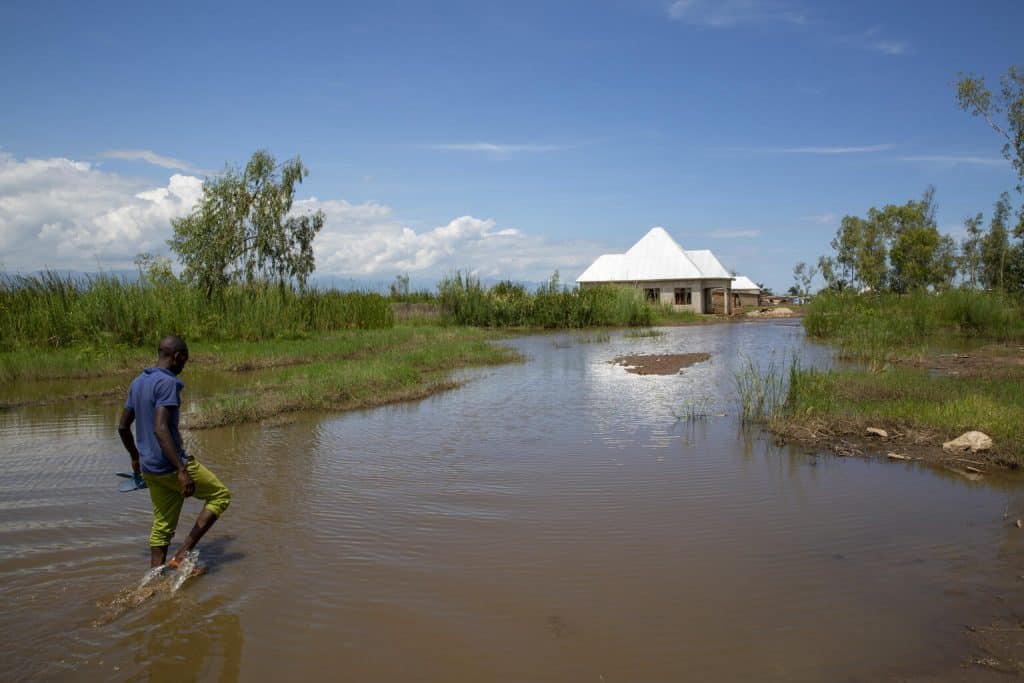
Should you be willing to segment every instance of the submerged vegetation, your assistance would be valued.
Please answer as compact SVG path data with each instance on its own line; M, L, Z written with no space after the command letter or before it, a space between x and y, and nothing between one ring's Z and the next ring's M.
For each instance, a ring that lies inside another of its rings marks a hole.
M734 375L740 406L742 423L761 423L774 419L784 410L787 398L787 376L791 379L799 370L799 359L795 356L787 363L771 358L765 367L759 367L752 358L746 357Z

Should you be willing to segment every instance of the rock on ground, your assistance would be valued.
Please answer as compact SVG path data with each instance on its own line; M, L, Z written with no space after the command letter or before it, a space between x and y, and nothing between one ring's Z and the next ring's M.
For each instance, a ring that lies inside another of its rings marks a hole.
M991 437L979 431L970 431L965 433L953 440L943 443L943 450L947 452L960 452L969 451L974 452L991 449L993 445Z

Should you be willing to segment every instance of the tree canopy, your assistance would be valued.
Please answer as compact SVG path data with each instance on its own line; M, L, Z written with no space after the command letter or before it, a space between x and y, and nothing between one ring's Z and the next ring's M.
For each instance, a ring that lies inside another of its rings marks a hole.
M911 200L902 205L889 204L880 209L871 207L866 217L845 216L831 244L836 254L832 257L823 257L818 265L830 289L841 289L850 285L874 291L889 290L899 292L925 288L942 289L951 285L957 270L956 244L952 238L939 233L935 219L934 188L928 188L920 200Z
M962 76L956 84L958 104L962 109L982 118L1006 141L1002 148L1002 154L1012 164L1018 175L1017 192L1024 192L1024 66L1010 66L1006 74L1001 77L999 90L992 92L986 85L984 77Z
M282 283L294 279L302 288L316 266L311 242L324 225L324 214L320 211L302 215L291 214L296 187L309 173L298 157L278 165L272 155L261 150L254 153L244 169L228 168L222 175L205 180L201 200L191 215L172 220L173 236L168 243L184 265L183 277L203 288L209 298L231 283L264 280Z

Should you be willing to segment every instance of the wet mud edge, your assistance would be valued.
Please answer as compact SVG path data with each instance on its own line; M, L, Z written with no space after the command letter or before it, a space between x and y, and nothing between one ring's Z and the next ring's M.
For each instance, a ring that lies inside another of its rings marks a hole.
M677 374L683 369L698 363L706 361L711 357L709 353L686 353L684 354L668 354L646 355L634 354L617 356L612 362L625 367L626 371L634 374L645 375L668 375Z

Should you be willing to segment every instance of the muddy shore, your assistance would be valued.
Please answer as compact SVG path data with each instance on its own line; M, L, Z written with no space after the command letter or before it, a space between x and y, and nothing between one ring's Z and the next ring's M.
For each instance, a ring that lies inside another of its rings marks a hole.
M978 478L986 473L1018 469L1020 464L1009 455L1007 444L996 443L993 449L974 452L952 453L943 450L943 443L959 435L959 431L914 427L896 419L873 418L852 414L816 416L777 416L767 425L779 442L789 442L846 457L863 457L902 461L916 461L953 470L970 479ZM961 378L965 381L1020 377L1024 387L1024 348L1014 344L989 344L967 352L933 351L890 360L890 365L927 371L931 376ZM884 430L885 436L869 432L869 428Z

